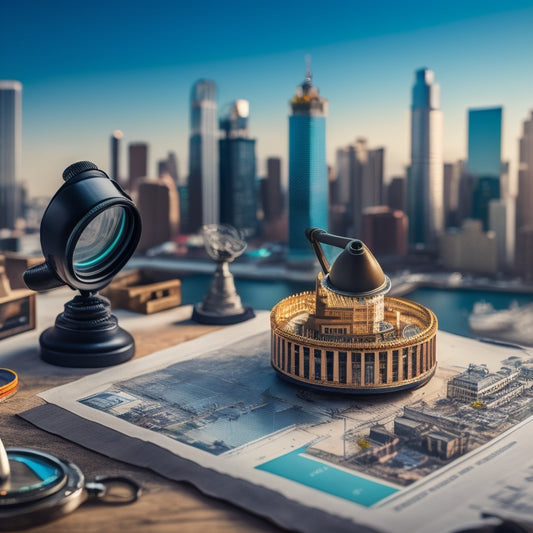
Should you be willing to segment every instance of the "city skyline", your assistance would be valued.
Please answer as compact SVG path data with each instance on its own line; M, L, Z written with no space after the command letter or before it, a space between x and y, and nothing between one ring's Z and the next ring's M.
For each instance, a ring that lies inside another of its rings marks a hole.
M219 90L219 109L238 98L250 100L251 136L257 139L258 175L266 175L266 157L281 157L285 184L287 178L289 97L305 76L304 54L311 53L314 78L330 102L327 130L327 163L334 166L336 149L364 136L372 146L386 147L385 180L402 173L409 162L409 108L413 71L426 67L434 71L441 87L441 107L444 118L444 161L453 162L467 156L467 112L468 108L503 106L502 159L511 161L511 177L516 180L519 139L523 122L533 107L533 99L525 88L533 85L533 60L526 53L533 43L529 29L533 20L533 10L527 2L511 2L505 8L495 1L472 7L456 3L422 10L420 1L406 9L390 4L386 9L335 2L318 15L311 6L306 10L277 3L246 9L243 3L231 2L223 8L211 5L203 20L190 5L179 9L169 2L157 2L150 12L139 1L127 4L132 8L121 14L119 1L115 7L96 2L89 12L71 5L49 12L38 2L30 14L10 4L3 17L0 45L11 53L2 55L1 79L15 79L23 83L23 162L21 178L28 184L30 195L51 194L55 190L63 168L77 159L91 159L110 169L108 137L117 128L124 132L121 166L125 170L125 146L131 142L147 142L150 146L149 172L155 175L156 162L170 151L176 151L182 173L188 166L189 96L192 85L200 78L213 79ZM99 27L98 39L64 38L58 27L78 19L83 19L82 27ZM226 38L228 26L239 29L238 38ZM15 33L25 26L26 41L15 40ZM210 40L198 35L210 34Z

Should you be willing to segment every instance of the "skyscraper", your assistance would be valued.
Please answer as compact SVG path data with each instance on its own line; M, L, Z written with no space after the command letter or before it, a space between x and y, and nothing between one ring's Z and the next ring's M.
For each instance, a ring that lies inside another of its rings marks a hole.
M169 151L167 155L167 171L171 176L177 186L181 185L180 184L180 179L178 169L178 160L175 151Z
M424 68L415 72L415 82L412 92L411 121L411 162L408 172L407 195L409 223L409 239L411 247L422 247L428 250L436 249L438 234L442 232L444 224L443 195L443 150L442 127L442 112L440 108L440 94L439 87L434 81L434 72Z
M387 187L387 203L389 207L393 210L397 210L406 211L406 179L402 176L393 177Z
M311 255L312 251L303 231L308 227L328 228L328 173L325 154L326 142L325 136L326 130L327 100L319 95L319 90L312 83L312 74L308 67L304 82L297 89L295 95L291 101L292 114L289 118L289 254L294 257Z
M6 80L0 82L0 228L14 229L16 219L19 215L19 200L17 192L17 182L20 178L22 139L22 85L19 81Z
M516 216L515 211L515 203L510 197L506 199L496 199L490 200L488 208L488 228L495 233L498 258L498 262L499 270L509 272L512 270L515 257L515 220Z
M489 201L500 198L501 151L502 107L493 107L493 108L473 109L468 110L468 153L467 170L473 182L472 211L472 217L482 221L484 229L488 229L489 215Z
M463 170L463 161L458 161L455 163L444 163L444 184L443 193L445 225L446 228L459 226L458 210L459 206L459 189L461 177Z
M189 230L195 232L199 230L203 224L219 223L219 182L217 170L217 117L216 86L213 81L202 79L194 84L191 94L191 103L189 153Z
M283 199L281 185L281 158L271 157L267 159L267 175L265 179L261 180L261 199L264 216L264 218L268 221L274 220L281 216L283 209Z
M111 138L110 148L111 154L111 173L110 177L118 182L120 179L120 142L123 137L123 133L119 130L116 130L112 133Z
M515 270L517 274L527 281L533 281L533 226L529 225L521 226L517 233L516 246Z
M236 100L231 106L228 114L220 120L220 128L224 133L224 137L219 140L220 210L220 222L230 224L238 229L246 235L253 235L257 230L256 173L255 140L248 138L249 101L243 100Z
M407 217L403 211L399 210L393 210L389 207L384 205L374 205L376 206L366 207L363 212L361 237L368 247L376 256L381 257L388 255L405 255L407 251L407 238L408 222Z
M351 220L347 229L354 237L362 238L363 226L363 211L368 207L381 205L383 200L383 184L384 148L369 149L366 138L358 138L355 143L337 151L337 177L335 187L335 204L345 206L348 218Z
M180 219L178 190L175 183L169 174L167 174L158 179L140 179L138 185L138 197L137 204L143 223L143 229L138 248L141 252L164 242L173 240L178 235Z
M523 134L519 141L519 165L517 206L516 204L517 216L516 230L518 234L521 229L526 226L533 226L533 110L529 119L523 122Z
M138 142L136 143L130 143L128 147L129 159L129 167L128 190L132 193L137 190L139 182L142 179L148 177L148 144L143 142Z

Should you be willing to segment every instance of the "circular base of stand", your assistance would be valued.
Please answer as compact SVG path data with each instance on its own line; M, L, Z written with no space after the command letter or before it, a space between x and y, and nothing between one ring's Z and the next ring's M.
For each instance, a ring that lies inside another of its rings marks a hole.
M95 293L80 294L65 304L65 311L56 317L55 325L42 333L39 340L41 348L41 357L45 362L59 366L74 367L103 367L115 365L127 361L133 357L135 350L134 338L127 332L118 326L117 319L111 312L109 300Z
M239 323L255 317L255 313L251 307L245 307L243 312L241 313L230 315L217 315L205 312L197 305L195 305L192 316L192 320L202 324L215 325L229 325Z
M127 332L118 326L108 331L79 331L67 332L54 326L44 331L41 335L39 340L41 348L41 357L45 362L59 366L85 368L104 367L119 364L132 358L135 352L134 338Z

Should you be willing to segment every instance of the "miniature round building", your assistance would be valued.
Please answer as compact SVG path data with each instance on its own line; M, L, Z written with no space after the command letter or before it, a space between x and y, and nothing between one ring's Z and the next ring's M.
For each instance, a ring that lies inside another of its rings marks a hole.
M359 394L386 393L420 386L432 377L436 368L436 345L437 319L433 312L420 304L408 300L383 296L390 290L390 281L370 251L359 241L351 240L330 269L323 256L319 258L325 272L317 275L316 290L293 295L279 302L271 312L272 343L271 348L271 362L274 369L284 378L303 385L330 391Z

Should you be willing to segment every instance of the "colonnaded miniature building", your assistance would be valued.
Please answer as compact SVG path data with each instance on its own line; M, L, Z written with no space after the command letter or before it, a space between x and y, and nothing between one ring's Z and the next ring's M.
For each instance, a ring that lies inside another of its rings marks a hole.
M436 368L436 335L438 324L433 312L420 304L404 299L385 297L392 284L370 251L361 241L333 235L316 228L306 230L323 271L317 275L316 290L293 295L279 302L271 311L271 364L279 374L290 381L324 390L360 394L386 393L420 386L432 377ZM345 248L330 268L319 243Z

